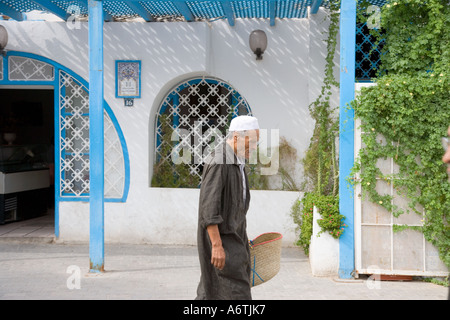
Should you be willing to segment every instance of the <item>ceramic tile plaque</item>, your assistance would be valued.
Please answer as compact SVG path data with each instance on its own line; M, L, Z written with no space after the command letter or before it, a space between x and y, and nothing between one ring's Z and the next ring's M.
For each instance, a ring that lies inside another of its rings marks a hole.
M116 61L116 97L119 98L131 99L132 98L141 98L141 61Z

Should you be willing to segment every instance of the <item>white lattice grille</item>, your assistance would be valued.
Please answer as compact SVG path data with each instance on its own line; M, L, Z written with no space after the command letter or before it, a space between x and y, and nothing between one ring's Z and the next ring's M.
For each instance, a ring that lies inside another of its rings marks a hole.
M104 113L104 169L105 173L104 184L105 198L118 198L122 197L125 185L125 167L122 146L118 134L114 125L106 111Z
M60 70L59 101L59 115L60 149L61 160L60 171L60 192L61 196L72 197L78 197L89 196L89 100L89 96L86 87L77 81L70 75ZM105 198L121 198L123 194L125 183L125 168L122 147L117 131L108 113L104 111L104 141L105 155L104 159L105 177Z
M173 161L172 151L179 155L179 150L189 150L191 162L187 163L189 174L199 179L201 178L203 162L204 158L208 156L211 151L211 144L215 145L224 139L230 122L235 116L247 114L251 115L251 111L245 99L227 83L217 79L209 78L196 78L181 83L167 95L162 104L157 118L156 139L156 158L157 166ZM174 129L179 133L179 142L173 143L169 137ZM172 166L174 177L179 176L179 166Z
M30 58L18 56L9 56L9 80L18 81L18 80L27 81L53 81L55 77L54 72L54 67L47 63Z
M61 156L60 177L60 187L61 195L71 195L80 196L89 194L89 116L88 112L89 108L89 97L86 88L76 81L73 77L66 73L61 71L59 88L60 96L59 102L60 110L59 116L60 126L60 152Z

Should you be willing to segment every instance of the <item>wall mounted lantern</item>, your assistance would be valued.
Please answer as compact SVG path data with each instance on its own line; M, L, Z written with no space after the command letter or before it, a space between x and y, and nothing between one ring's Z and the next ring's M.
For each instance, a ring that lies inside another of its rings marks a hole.
M261 30L255 30L253 31L252 31L249 38L249 42L251 50L255 53L256 57L256 60L262 60L263 58L262 56L267 47L267 36L265 32Z
M8 42L8 33L6 29L3 25L0 25L0 54L5 55L6 53L6 51L4 51Z

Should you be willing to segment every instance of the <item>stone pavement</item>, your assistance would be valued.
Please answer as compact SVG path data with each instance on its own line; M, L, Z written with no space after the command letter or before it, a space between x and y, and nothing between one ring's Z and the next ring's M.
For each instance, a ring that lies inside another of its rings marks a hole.
M0 300L13 299L81 299L85 300L98 299L124 300L128 299L185 300L195 299L200 272L196 246L173 246L110 244L105 245L105 272L101 274L89 274L89 244L77 244L51 243L44 217L24 224L8 224L0 227ZM378 300L446 300L449 288L418 280L412 281L388 281L376 282L365 279L342 282L332 278L320 278L312 276L308 259L300 248L283 248L282 253L281 269L278 275L266 283L252 289L253 300L320 300L327 299Z
M70 244L22 243L18 241L1 241L0 246L0 299L123 299L189 300L195 298L197 285L199 278L199 266L196 247L174 247L143 245L107 244L105 250L105 273L99 274L88 273L89 249L87 244ZM388 299L443 300L447 299L447 288L430 283L419 281L397 282L389 281L377 282L361 280L352 283L338 282L330 278L318 278L311 275L308 259L299 248L283 248L281 269L278 275L266 283L252 289L254 300L261 300L360 299L367 300Z

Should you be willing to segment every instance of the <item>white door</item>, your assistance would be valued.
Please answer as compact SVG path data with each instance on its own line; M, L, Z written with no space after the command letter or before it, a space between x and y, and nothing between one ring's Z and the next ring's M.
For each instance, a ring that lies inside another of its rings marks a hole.
M394 225L422 226L423 216L413 213L401 215L397 218L380 205L369 201L364 195L360 183L355 189L355 266L357 274L409 275L418 276L448 276L448 269L439 257L438 250L426 240L420 231L408 229L400 231L394 231ZM379 193L393 196L393 204L401 208L408 208L408 199L398 195L389 180L378 179L376 189ZM383 174L393 174L398 172L398 167L392 158L378 160L378 167ZM361 136L365 133L360 129L361 119L355 119L355 160L362 146ZM362 86L369 86L374 84L356 84L357 93ZM419 212L423 212L423 208L415 207ZM379 136L379 140L383 141L383 137Z

